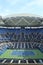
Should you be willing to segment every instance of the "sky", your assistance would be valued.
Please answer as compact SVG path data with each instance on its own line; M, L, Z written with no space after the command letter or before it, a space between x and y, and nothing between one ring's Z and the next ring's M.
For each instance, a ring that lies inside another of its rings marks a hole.
M25 13L30 14L34 14L38 15L43 16L43 0L0 0L0 15L3 16L14 14L18 14Z

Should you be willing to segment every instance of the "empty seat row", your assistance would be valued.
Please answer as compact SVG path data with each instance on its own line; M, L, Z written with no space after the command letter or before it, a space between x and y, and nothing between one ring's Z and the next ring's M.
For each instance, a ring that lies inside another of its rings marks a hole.
M35 48L36 49L37 48L43 51L43 44L42 43L38 43L34 42L35 43L31 42L7 42L4 46L4 42L3 45L0 46L0 50L3 49L8 49L6 48L11 49L31 49Z
M9 32L10 31L6 32L5 34L3 33L3 34L0 34L0 41L15 41L16 42L22 41L23 42L25 41L25 42L43 42L43 33L37 32L37 31L35 32L35 31L30 32L30 31L25 30L25 32L21 30L21 32L20 31L16 30L16 32ZM17 34L19 32L19 34ZM26 32L28 32L26 33ZM27 34L28 33L28 34Z
M28 64L31 63L35 63L35 64L39 63L43 64L43 59L32 59L34 60L30 59L26 59L28 60L22 59L23 60L19 59L21 60L15 59L0 59L0 63L19 63L17 64L24 63Z
M22 42L13 42L10 44L8 44L8 48L13 49L27 49L32 48L30 43Z
M40 48L43 50L43 48L42 43L37 43L33 42L35 43L31 42L32 43L26 42L13 42L9 43L8 41L7 48L12 49L31 49L35 48L35 49L39 47Z

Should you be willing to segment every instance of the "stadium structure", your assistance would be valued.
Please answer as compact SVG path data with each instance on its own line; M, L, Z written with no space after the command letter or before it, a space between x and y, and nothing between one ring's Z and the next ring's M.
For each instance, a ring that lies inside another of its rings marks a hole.
M43 18L42 17L38 17L26 15L14 15L16 16L11 16L4 18L3 19L0 15L0 65L18 65L16 64L20 65L24 65L22 64L27 65L39 65L43 64Z

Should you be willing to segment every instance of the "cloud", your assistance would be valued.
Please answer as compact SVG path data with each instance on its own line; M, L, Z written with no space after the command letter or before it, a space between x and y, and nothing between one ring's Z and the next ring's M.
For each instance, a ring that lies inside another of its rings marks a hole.
M0 9L1 11L2 7L0 4Z
M3 9L3 12L1 9L0 15L5 16L11 14L11 13L10 9Z
M29 2L24 5L20 10L21 11L29 10L31 8L33 8L31 7L35 4L32 0L32 2Z
M11 13L10 9L4 9L4 14L7 15L11 14Z
M12 6L17 5L17 3L21 0L5 0Z
M5 9L6 14L7 13L11 11L9 9Z
M43 4L43 0L36 0L36 4L40 6L42 6Z
M4 0L6 4L4 4L4 7L2 4L3 7L0 6L0 12L2 9L2 13L0 13L0 14L5 15L13 13L35 13L40 14L42 12L43 14L43 0L29 0L31 1L27 0ZM41 15L43 15L42 13Z
M32 9L30 10L37 8L43 8L43 0L33 0L31 1L26 3L20 10L21 11L29 10Z

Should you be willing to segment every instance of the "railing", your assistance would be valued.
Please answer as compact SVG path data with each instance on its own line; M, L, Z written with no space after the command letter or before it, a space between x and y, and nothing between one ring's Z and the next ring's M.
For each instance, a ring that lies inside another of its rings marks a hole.
M1 64L0 62L0 65L43 65L43 64L38 63L38 64L31 63L29 64L23 64L25 63L20 64L14 63L16 64L10 63L12 64L6 63Z

